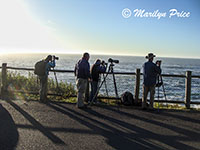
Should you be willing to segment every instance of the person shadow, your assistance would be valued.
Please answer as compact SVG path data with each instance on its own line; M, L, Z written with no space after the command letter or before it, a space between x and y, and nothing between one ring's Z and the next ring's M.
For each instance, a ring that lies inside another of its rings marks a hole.
M19 138L19 134L15 123L12 117L8 111L0 104L0 121L1 119L0 126L0 149L3 150L12 150L16 148Z

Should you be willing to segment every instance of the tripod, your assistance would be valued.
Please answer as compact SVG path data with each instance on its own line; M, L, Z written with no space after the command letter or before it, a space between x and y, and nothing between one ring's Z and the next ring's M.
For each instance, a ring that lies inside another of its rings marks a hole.
M160 94L159 96L160 92L159 94L160 90L161 89L159 89L161 85L162 87L163 92L165 99L166 102L167 100L167 99L164 86L163 81L161 74L160 73L157 77L157 85L156 83L157 90L158 94L157 92L158 104L158 112L159 110L159 104Z
M57 78L56 72L53 67L54 76L56 81L57 89L57 94L59 91L59 86Z
M107 87L106 83L106 79L109 73L111 73L113 75L113 79L115 91L116 97L119 97L118 94L116 83L114 72L113 66L115 65L111 62L111 65L110 63L108 71L105 76L103 73L103 79L99 86L98 86L97 90L92 99L90 105L92 105L94 101L94 100L97 96L99 92L99 91L101 88L103 84L104 82L105 84L105 86L107 94L108 95Z

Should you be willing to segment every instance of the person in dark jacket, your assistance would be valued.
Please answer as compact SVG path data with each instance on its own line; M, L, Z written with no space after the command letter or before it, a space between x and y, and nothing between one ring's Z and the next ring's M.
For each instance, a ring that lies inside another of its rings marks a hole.
M144 63L143 68L143 93L142 104L142 108L145 109L147 108L147 98L149 91L150 93L150 103L149 108L152 109L153 109L154 97L155 91L156 79L159 74L161 74L161 67L160 69L161 62L159 61L156 62L156 64L154 63L153 62L154 57L156 57L153 53L149 53L147 57L146 55L146 59L148 59L148 61Z
M89 53L84 53L83 56L78 62L75 66L75 70L74 71L76 78L76 84L78 92L77 97L77 107L80 108L85 108L84 101L86 90L88 82L88 78L89 79L91 78L90 73L90 66L88 61L90 57Z
M99 80L100 73L104 73L106 70L105 62L103 60L101 64L101 60L99 59L97 59L95 63L95 65L94 63L91 69L91 90L89 103L92 102L92 103L96 103L97 101L97 93L96 93L97 91Z

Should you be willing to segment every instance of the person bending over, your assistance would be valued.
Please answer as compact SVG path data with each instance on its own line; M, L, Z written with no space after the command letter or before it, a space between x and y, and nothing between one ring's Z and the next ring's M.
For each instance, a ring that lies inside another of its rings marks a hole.
M91 90L89 103L96 103L97 101L97 96L98 92L97 94L98 85L100 78L100 73L105 73L106 69L105 63L103 60L102 63L100 59L97 59L95 63L95 65L94 63L91 69Z

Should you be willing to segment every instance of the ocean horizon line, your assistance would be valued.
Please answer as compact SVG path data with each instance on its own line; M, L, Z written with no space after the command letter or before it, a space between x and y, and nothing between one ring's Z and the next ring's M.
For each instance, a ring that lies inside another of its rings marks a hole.
M21 53L19 52L15 52L13 53L3 53L1 54L0 52L0 55L71 55L75 56L76 54L76 56L80 55L80 56L84 53L54 53L40 52L42 53L38 52L32 52L28 53L30 52L24 53L25 52ZM120 54L103 54L99 53L99 54L94 53L90 53L91 57L92 55L95 56L114 56L118 57L116 56L123 57L141 57L145 58L146 55L136 55ZM156 58L165 58L180 59L192 59L196 60L200 59L200 58L190 57L185 57L169 56L160 56L155 54L156 56Z

